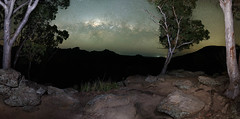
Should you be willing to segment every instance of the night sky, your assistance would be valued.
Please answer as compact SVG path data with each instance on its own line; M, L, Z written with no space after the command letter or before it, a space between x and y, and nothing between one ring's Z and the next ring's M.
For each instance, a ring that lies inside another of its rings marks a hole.
M70 35L69 39L59 46L61 48L67 48L80 47L80 49L91 51L94 50L100 51L106 49L108 49L120 54L125 55L134 55L138 54L146 56L165 56L168 50L161 49L161 46L158 42L158 25L153 22L150 18L150 15L143 10L147 9L148 10L157 16L159 15L156 10L154 5L149 4L146 0L77 0L71 0L70 7L66 10L60 10L55 21L53 21L53 24L56 24L60 29L64 29L68 31ZM193 19L200 19L208 30L210 31L210 40L200 42L200 44L196 45L189 50L182 51L182 53L186 53L190 52L195 51L205 46L212 45L225 46L224 31L224 20L222 11L219 6L216 2L211 2L204 0L199 0L197 4L197 8L193 11ZM240 34L240 29L235 29L236 41L239 42ZM239 26L240 22L235 22L235 27Z

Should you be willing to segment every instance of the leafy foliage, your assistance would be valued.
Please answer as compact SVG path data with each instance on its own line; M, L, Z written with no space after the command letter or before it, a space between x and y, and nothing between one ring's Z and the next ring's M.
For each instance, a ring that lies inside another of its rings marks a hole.
M55 48L70 36L66 30L59 30L57 26L55 25L51 25L50 22L55 19L58 12L59 7L63 9L66 9L69 5L70 1L68 0L41 0L38 5L29 18L28 22L25 26L21 33L20 37L18 38L18 42L15 43L15 45L20 47L20 50L23 49L22 53L21 51L21 56L27 58L30 62L34 61L38 63L40 63L40 57L42 57L47 49L50 49ZM21 20L26 9L25 7L20 13L15 16L14 21L15 19L14 24L18 24ZM39 50L34 50L37 48Z
M189 48L194 43L199 43L200 41L209 39L209 31L204 29L204 26L200 20L193 20L192 17L192 11L196 6L196 1L198 0L160 0L156 1L156 4L161 7L167 17L168 31L168 33L160 26L160 33L159 40L162 45L166 48L169 48L169 44L167 38L167 34L171 35L170 36L170 41L173 47L174 46L179 46L184 43L193 41L192 42L192 43L185 45L183 45L177 49L181 50ZM179 39L177 43L178 44L174 44L177 36L178 26L176 22L176 15L180 20L181 18L180 28ZM164 24L164 23L163 19L159 21L160 24ZM174 7L175 11L175 15L172 9Z
M23 57L28 57L26 58L30 61L34 61L38 63L42 62L41 61L41 57L45 54L46 49L54 48L58 46L58 44L63 42L63 40L67 39L69 35L67 31L63 30L64 31L58 30L56 25L50 26L52 25L48 25L45 27L39 27L34 34L32 34L30 39L26 40L26 41L23 46L22 52L21 53ZM25 38L26 38L30 36L21 36ZM31 30L31 29L32 28L28 29ZM27 30L26 28L25 30Z
M41 22L45 24L46 24L50 21L55 19L58 12L59 6L62 9L67 9L67 8L70 4L70 0L40 0L38 4L34 11L32 13L30 17L29 18L28 23L32 21L36 21L34 22L37 23ZM20 21L24 16L24 14L27 8L25 7L22 11L15 16L15 24L19 23L19 19ZM17 3L16 7L23 2L18 2L20 3Z
M42 62L41 61L41 58L44 54L46 50L46 46L43 46L45 45L35 43L30 40L27 40L25 45L24 46L22 53L23 51L29 61L33 61L33 60L38 63Z
M172 17L174 17L173 13L171 9L172 9L172 6L174 6L176 10L176 12L178 16L182 16L186 18L191 18L192 14L192 8L193 10L196 6L196 1L198 0L158 0L154 2L156 3L155 4L160 6L167 15L167 16Z
M207 40L210 38L209 35L209 31L204 29L204 26L200 20L196 20L192 19L192 11L196 6L196 1L198 0L147 0L150 2L155 2L156 5L162 17L157 19L159 21L156 21L156 16L152 16L153 21L159 25L159 31L160 33L159 37L159 41L162 46L168 50L165 62L161 72L160 75L164 75L166 72L169 63L170 63L171 59L176 51L181 51L181 50L190 48L194 43L198 43L203 40ZM146 11L149 13L147 10Z
M240 4L239 0L233 0L233 4L232 8L234 17L236 20L240 20Z

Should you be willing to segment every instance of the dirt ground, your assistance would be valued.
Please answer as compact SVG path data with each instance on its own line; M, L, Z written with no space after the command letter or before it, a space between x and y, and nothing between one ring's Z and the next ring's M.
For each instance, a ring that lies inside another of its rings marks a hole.
M168 75L162 80L151 82L147 82L144 80L148 76L133 76L128 78L125 82L127 85L123 87L119 87L118 89L114 89L107 92L91 92L85 93L79 92L74 94L72 97L75 101L75 102L70 99L65 98L52 95L45 95L42 97L42 101L40 105L36 107L12 107L5 105L3 101L3 97L0 97L1 100L0 105L0 119L82 119L84 116L84 108L88 101L94 98L96 95L113 93L111 94L122 94L127 92L125 91L130 91L135 90L139 91L143 93L151 93L151 95L159 95L163 97L163 98L173 91L180 88L175 84L180 80L186 84L179 84L182 85L188 85L189 81L193 84L190 84L192 87L188 89L180 89L186 93L193 95L197 97L201 100L205 102L205 107L199 112L186 118L191 119L240 119L238 116L240 111L240 100L239 96L236 100L231 100L226 98L222 95L226 87L226 76L221 76L213 77L217 80L225 80L224 84L215 86L201 84L198 79L198 76L186 76ZM171 119L171 116L162 116L162 119ZM150 99L145 101L151 101ZM162 114L158 114L158 116ZM94 117L91 118L94 119Z

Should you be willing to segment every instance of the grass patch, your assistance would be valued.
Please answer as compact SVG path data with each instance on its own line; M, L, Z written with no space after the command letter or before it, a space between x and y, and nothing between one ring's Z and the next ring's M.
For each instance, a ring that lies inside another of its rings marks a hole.
M80 85L80 86L77 90L81 91L79 92L83 92L98 91L104 91L104 92L108 91L112 89L115 89L119 87L117 83L115 82L108 82L110 81L106 82L102 81L98 80L99 81L96 81L92 83L88 82Z

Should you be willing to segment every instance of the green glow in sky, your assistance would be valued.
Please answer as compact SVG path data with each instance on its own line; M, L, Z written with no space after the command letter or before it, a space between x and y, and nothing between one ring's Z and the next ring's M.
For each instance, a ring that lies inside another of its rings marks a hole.
M153 22L150 18L150 15L144 11L146 9L158 16L155 6L151 5L145 0L76 0L72 0L70 7L66 10L60 10L55 21L53 21L53 24L57 24L60 29L65 29L69 31L70 37L62 45L58 46L62 48L68 48L79 47L82 49L90 51L95 50L101 50L108 49L120 54L129 55L133 55L140 54L146 56L162 56L166 55L167 50L161 49L161 46L158 42L158 25ZM199 49L207 45L225 45L224 34L224 23L223 14L220 8L216 3L203 0L198 0L197 7L194 11L193 16L194 19L200 19L208 30L210 31L210 38L208 41L204 41L188 50L182 51L186 53L194 51ZM239 34L240 30L236 29L235 34ZM239 26L240 24L239 22L235 22L235 26ZM239 35L237 35L235 40L239 40Z

